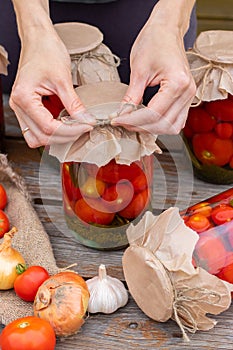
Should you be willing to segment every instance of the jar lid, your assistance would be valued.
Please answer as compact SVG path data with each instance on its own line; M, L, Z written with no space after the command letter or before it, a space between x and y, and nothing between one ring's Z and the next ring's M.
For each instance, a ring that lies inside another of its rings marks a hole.
M64 43L70 55L75 54L83 53L94 49L102 43L103 39L103 35L101 31L96 27L85 23L73 22L65 22L63 23L58 23L54 25L55 28L59 36Z
M155 320L160 322L164 322L171 318L173 311L173 305L174 297L172 284L162 264L148 248L132 245L125 252L123 256L123 264L124 274L130 293L139 307L146 315Z

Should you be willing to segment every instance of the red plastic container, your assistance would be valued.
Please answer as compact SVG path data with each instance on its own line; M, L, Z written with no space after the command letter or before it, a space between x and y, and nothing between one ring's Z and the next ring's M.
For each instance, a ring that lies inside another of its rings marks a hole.
M191 228L199 234L199 239L194 250L193 259L195 265L204 268L209 272L228 282L233 283L233 188L230 189L196 204L181 213L186 225Z

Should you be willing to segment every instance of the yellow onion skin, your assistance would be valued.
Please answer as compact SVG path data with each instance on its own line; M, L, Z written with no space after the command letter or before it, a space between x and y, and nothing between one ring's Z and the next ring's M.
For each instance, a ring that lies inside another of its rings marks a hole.
M89 293L87 285L83 278L75 272L69 271L63 271L52 276L41 285L38 290L35 298L33 307L34 311L34 315L50 322L57 336L65 337L74 334L78 331L85 321L85 315L87 310L89 299Z

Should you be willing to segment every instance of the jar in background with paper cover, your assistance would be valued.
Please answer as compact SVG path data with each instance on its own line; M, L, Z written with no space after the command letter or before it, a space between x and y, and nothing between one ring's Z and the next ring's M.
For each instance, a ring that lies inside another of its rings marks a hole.
M181 212L181 215L186 225L195 231L199 234L199 239L195 247L193 258L194 265L201 267L220 278L230 283L233 283L233 188L230 189L198 203Z
M188 154L192 161L194 173L198 178L211 183L222 184L233 184L233 45L232 40L233 32L220 30L203 32L199 35L192 49L186 53L189 61L191 70L197 86L196 96L192 106L189 111L187 121L183 131L183 136Z
M128 131L122 127L113 127L110 123L112 117L125 111L137 107L120 103L127 88L125 84L114 82L101 82L81 86L75 89L87 108L87 112L96 117L96 125L92 131L83 135L72 144L51 146L50 153L57 156L61 163L61 170L64 213L68 228L81 244L94 248L104 250L120 249L128 245L126 230L130 223L138 220L146 210L151 210L153 176L154 152L159 150L155 142L155 136ZM60 117L65 123L66 119L70 122L64 111Z

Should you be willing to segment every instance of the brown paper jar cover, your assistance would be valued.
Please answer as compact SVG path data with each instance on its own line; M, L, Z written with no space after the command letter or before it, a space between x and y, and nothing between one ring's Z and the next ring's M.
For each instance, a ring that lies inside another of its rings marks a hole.
M200 268L195 268L192 263L192 256L194 248L198 240L198 234L186 226L179 213L178 208L170 208L158 216L154 216L151 212L146 212L138 224L135 225L131 224L127 230L127 234L130 245L124 252L122 260L124 274L130 292L135 301L144 313L153 319L160 322L164 322L171 318L176 321L182 331L184 338L188 340L185 330L192 332L211 329L216 323L214 320L207 317L206 313L217 314L229 308L231 301L230 291L232 290L232 286Z
M111 51L103 42L103 33L96 27L85 23L73 22L66 22L62 23L56 24L54 26L58 34L64 43L71 57L71 69L73 84L76 86L102 81L120 81L120 80L117 68L120 63L120 59L115 55Z
M203 32L198 36L193 48L187 52L187 56L190 66L191 71L197 86L196 95L188 114L186 124L183 130L183 136L188 155L191 159L195 175L202 180L212 183L221 184L233 184L233 39L233 31L227 31L217 30Z

